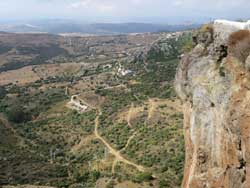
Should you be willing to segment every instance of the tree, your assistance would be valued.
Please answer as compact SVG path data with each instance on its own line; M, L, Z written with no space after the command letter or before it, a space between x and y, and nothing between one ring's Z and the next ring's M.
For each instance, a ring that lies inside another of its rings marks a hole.
M7 116L10 122L11 121L15 123L21 123L26 121L29 120L28 114L24 112L24 108L19 104L13 104L7 112Z

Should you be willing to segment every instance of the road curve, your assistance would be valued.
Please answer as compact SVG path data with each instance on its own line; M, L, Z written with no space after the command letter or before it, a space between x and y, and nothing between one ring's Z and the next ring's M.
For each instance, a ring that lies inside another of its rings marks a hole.
M116 150L103 138L101 136L98 132L99 122L99 117L102 113L101 110L98 110L98 113L95 120L95 128L94 133L97 138L102 141L104 145L108 148L110 153L115 156L116 160L132 166L136 168L137 170L141 172L145 172L146 171L144 167L140 165L138 165L126 159L121 155L119 151Z

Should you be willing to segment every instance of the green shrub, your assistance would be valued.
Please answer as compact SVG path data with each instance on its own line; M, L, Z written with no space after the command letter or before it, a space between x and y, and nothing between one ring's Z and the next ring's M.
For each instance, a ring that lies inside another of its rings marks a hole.
M7 116L9 121L16 123L21 123L27 121L31 119L29 113L28 115L25 111L24 113L24 108L19 104L13 104L7 112Z
M225 77L225 71L224 67L220 67L219 69L219 73L221 77Z
M115 184L114 180L111 180L106 186L106 188L114 188Z
M159 188L165 188L169 187L169 182L165 180L159 180Z
M134 177L133 181L137 183L147 182L153 180L152 173L150 172L142 172L138 174Z
M182 52L185 53L190 52L194 47L193 41L190 39L191 40L187 40L185 44L184 44L182 48Z

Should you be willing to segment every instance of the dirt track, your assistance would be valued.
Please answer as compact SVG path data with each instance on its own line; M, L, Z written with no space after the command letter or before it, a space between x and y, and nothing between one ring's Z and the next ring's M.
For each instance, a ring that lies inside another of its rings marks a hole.
M145 168L142 166L136 164L126 159L121 155L119 151L115 150L104 138L102 138L98 132L99 122L99 117L101 114L101 110L98 110L98 113L95 120L95 130L94 132L96 137L103 142L104 145L108 148L110 153L115 156L116 160L115 158L115 165L118 162L122 162L126 164L130 165L136 168L137 168L138 171L143 172L145 171Z

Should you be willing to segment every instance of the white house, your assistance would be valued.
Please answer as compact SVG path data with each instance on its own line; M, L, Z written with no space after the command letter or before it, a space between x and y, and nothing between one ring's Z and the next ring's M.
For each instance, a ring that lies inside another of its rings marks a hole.
M224 20L215 20L214 23L214 30L215 42L222 44L227 44L230 34L236 31L241 30L247 29L250 30L250 20L246 22L240 22Z

